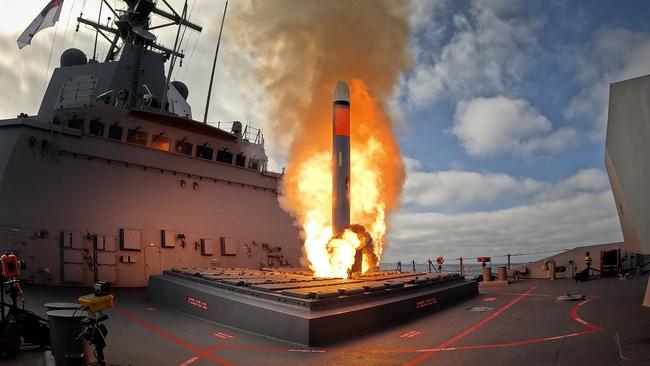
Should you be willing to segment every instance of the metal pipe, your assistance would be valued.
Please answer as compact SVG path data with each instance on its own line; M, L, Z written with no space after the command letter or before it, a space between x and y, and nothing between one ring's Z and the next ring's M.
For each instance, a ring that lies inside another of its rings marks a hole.
M205 109L203 122L207 124L208 113L213 83L214 76L216 65L220 44L226 14L228 5L228 0L226 0L219 33L218 38L217 46L216 47L215 54L213 62L211 75Z

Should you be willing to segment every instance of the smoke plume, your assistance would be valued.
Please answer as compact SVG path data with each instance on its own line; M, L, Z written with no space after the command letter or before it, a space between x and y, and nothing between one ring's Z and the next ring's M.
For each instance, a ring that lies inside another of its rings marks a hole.
M255 77L273 100L274 112L266 126L273 129L274 146L289 147L289 153L281 199L282 206L295 216L305 235L305 251L313 269L326 253L325 247L331 236L332 93L338 79L349 81L351 89L351 223L363 225L372 237L377 257L381 257L388 215L398 204L404 177L404 168L389 116L384 109L385 102L391 97L401 72L409 66L409 6L407 2L383 0L326 1L286 0L260 0L233 4L228 26L229 40L242 48L256 60Z

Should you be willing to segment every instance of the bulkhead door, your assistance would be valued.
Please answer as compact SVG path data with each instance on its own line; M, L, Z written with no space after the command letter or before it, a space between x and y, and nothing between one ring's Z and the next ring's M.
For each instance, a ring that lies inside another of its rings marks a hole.
M78 231L62 231L60 234L61 256L61 282L66 283L84 283L84 258L83 233Z

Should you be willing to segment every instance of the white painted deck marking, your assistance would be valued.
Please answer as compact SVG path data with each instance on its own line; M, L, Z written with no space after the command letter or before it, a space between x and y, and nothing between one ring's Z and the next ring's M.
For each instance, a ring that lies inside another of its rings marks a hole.
M490 297L486 298L482 301L487 302L491 302L496 300L496 298L494 297Z
M219 333L215 333L212 335L223 339L230 339L234 338L234 336L226 333L220 332Z
M197 356L195 356L191 358L180 364L179 366L187 366L200 359L199 358L198 356Z
M400 334L400 338L411 338L419 335L423 332L419 331L416 331L415 330L408 332L401 335Z

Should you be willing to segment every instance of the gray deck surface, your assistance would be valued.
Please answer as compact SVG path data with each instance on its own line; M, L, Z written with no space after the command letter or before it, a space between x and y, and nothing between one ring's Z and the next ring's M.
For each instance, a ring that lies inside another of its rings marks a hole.
M426 316L386 328L327 347L311 349L212 323L148 304L145 289L117 289L115 293L117 306L107 312L110 318L106 323L109 331L106 355L111 363L122 365L410 365L615 365L650 365L650 309L641 306L648 275L627 279L607 278L577 284L571 280L545 281L524 281L507 287L484 289L479 296ZM90 291L83 289L28 286L25 290L28 308L44 315L43 303L53 301L73 301L80 295ZM39 351L25 351L16 360L2 361L2 365L39 365L42 357ZM586 302L556 302L556 297L568 292L587 294ZM474 307L489 307L493 310L481 312L468 311ZM616 340L616 332L620 340L620 353Z

